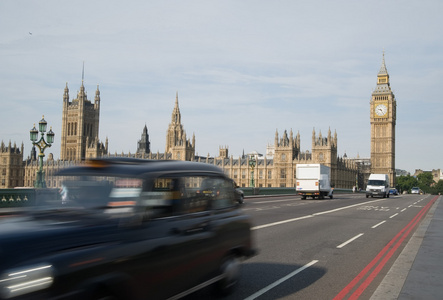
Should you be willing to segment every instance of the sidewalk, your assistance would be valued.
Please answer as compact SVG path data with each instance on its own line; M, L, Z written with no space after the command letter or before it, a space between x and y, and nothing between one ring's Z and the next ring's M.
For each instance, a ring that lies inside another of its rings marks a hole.
M385 300L392 299L408 300L415 299L443 299L443 205L441 195L432 206L404 249L397 259L394 264L370 299L377 300L381 299Z

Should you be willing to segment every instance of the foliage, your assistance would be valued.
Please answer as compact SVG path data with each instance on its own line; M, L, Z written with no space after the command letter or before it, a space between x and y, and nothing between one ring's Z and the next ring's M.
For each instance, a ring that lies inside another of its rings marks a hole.
M425 173L422 173L417 176L418 184L421 189L426 192L430 192L430 188L433 183L434 183L432 173L428 172L423 172Z
M436 194L443 194L443 180L439 180L438 183L436 183L433 187L433 192L431 193Z
M418 179L410 175L406 175L408 176L399 176L397 179L397 183L396 187L399 192L400 193L404 193L402 192L406 191L409 193L412 187L417 186L418 186Z
M415 177L409 175L405 176L401 176L397 177L397 182L396 187L400 194L404 191L410 192L412 187L419 187L422 191L426 193L437 194L443 194L443 180L440 180L438 183L434 184L432 173L428 172L424 172Z

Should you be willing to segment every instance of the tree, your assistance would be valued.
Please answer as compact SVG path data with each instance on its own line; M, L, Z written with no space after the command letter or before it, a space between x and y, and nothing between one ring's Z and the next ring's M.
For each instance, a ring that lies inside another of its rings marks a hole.
M443 180L439 180L433 187L433 194L443 194Z
M418 186L418 179L410 175L406 175L408 176L399 176L396 181L397 181L397 187L396 187L399 192L400 193L404 193L402 192L407 191L409 192L412 187L417 186Z
M426 172L419 174L417 177L418 185L424 192L428 193L432 193L432 190L431 185L435 184L434 183L432 173L428 172Z

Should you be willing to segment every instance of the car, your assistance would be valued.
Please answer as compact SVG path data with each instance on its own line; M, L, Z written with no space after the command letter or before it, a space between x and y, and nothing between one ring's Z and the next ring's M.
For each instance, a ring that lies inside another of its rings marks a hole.
M398 193L397 189L394 188L389 190L389 194L396 195L398 195Z
M91 160L82 165L63 169L57 175L63 178L63 187L54 193L46 193L44 198L37 200L38 206L22 215L4 217L0 219L0 240L2 259L0 263L0 299L178 299L205 287L212 286L220 294L224 295L233 291L239 280L241 261L256 254L251 229L251 218L240 209L234 184L218 167L202 163L183 161L162 161L115 158Z
M411 188L411 194L420 194L420 188L418 187L415 187Z

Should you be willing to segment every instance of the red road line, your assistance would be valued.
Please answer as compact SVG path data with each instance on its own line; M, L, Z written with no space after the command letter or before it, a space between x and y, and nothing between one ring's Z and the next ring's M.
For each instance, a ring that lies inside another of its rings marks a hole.
M333 299L335 300L339 300L344 298L350 291L373 267L402 234L407 230L407 231L400 240L382 261L371 274L362 284L357 290L354 294L352 294L350 299L357 299L361 294L373 280L406 237L415 226L421 219L426 212L439 196L436 196L393 238L378 254L348 285Z

